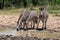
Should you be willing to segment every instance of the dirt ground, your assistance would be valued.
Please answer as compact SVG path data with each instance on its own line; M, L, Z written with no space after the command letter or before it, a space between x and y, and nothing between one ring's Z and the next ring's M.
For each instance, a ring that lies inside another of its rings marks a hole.
M16 24L19 17L20 16L10 15L0 15L0 28L1 26L4 27L17 27L17 24ZM60 17L59 16L55 16L49 15L49 17L47 23L47 29L52 29L52 28L56 29L56 28L60 29ZM40 22L39 27L39 28L42 27L42 22Z
M59 38L43 38L43 39L35 37L28 37L30 36L22 37L23 36L14 37L6 35L7 36L0 36L0 40L60 40Z
M23 35L22 32L16 32L23 36L18 36L18 37L12 37L12 35L9 36L9 35L3 35L3 36L0 36L0 40L60 40L60 33L58 33L56 34L56 33L49 33L49 32L44 31L45 33L44 36L48 38L43 38L43 39L41 38L42 37L42 32L39 32L37 31L37 32L33 32L33 33L31 32L32 34L39 34L34 36L34 37L31 37L26 35L25 37L21 37L24 36L24 33L26 33L26 31L25 32L23 32ZM8 30L8 28L16 28L17 27L17 24L16 24L17 20L18 20L19 16L15 16L15 15L0 15L0 31L2 31L2 30ZM60 17L59 16L52 16L52 15L49 15L48 21L47 21L47 29L55 29L55 30L58 30L60 32ZM41 28L42 27L42 22L40 22L40 24L39 24L39 28ZM59 37L59 38L54 38L54 37ZM49 39L48 36L50 37ZM48 36L46 36L48 34ZM5 29L5 28L7 28ZM11 29L10 29L11 30ZM29 33L29 32L28 32ZM30 35L30 34L29 34ZM32 35L33 36L33 35ZM37 37L38 36L38 37ZM40 38L39 38L40 37Z

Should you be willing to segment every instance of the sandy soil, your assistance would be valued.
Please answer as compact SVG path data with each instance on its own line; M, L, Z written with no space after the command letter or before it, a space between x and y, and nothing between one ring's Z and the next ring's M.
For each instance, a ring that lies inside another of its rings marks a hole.
M18 37L12 37L12 35L3 35L3 36L0 36L0 40L60 40L60 33L59 34L58 33L56 34L55 33L50 33L45 31L44 37L45 36L48 37L49 36L50 38L43 38L43 39L41 38L42 35L41 35L43 31L42 32L33 32L33 33L31 32L32 34L34 34L34 33L36 34L34 37L30 37L31 36L29 32L28 33L30 36L28 36L27 35L25 37L21 37L25 35L24 33L26 33L26 31L25 32L17 32L19 34L22 35L22 36L18 36ZM16 23L19 17L19 16L15 16L15 15L0 15L0 29L2 29L3 30L4 28L7 28L8 27L8 28L16 28L17 26ZM60 31L60 17L56 16L49 15L48 21L47 21L47 29L54 29ZM42 22L40 22L40 24L39 24L39 28L41 28L42 27ZM59 38L52 38L52 37L59 37ZM49 34L48 36L47 34ZM37 34L39 34L37 35ZM3 29L2 28L3 28ZM7 29L8 30L8 29ZM22 34L23 33L23 34ZM24 35L23 34L24 34ZM33 35L32 35L33 36ZM47 36L46 36L47 35ZM40 38L39 37L40 37Z
M0 28L1 26L4 27L16 27L16 23L18 19L19 16L11 15L0 15Z
M18 21L19 16L11 15L0 15L0 28L1 26L4 27L17 27L16 25L17 19ZM60 17L56 16L49 15L49 17L47 23L47 28L51 29L52 28L56 28L60 29ZM40 22L39 27L42 27L42 22Z
M41 38L33 37L25 36L27 37L17 36L19 37L14 37L6 35L7 36L0 36L0 40L60 40L59 38Z

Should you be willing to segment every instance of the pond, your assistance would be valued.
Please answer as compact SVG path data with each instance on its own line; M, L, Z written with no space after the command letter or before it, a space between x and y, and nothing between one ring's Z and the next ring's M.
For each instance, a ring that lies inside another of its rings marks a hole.
M49 31L45 30L40 31L36 30L30 30L26 31L28 30L24 31L25 30L18 31L15 29L10 29L10 28L7 30L0 31L0 35L7 35L20 36L24 36L22 37L28 36L41 38L59 38L60 37L60 33L56 32L54 32L50 33Z

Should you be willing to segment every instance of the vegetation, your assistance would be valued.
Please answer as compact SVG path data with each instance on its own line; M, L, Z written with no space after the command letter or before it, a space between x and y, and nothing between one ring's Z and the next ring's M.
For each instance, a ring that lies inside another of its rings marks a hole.
M49 6L53 6L53 9L56 5L57 8L57 4L59 7L60 3L60 0L0 0L0 9L1 9L9 7L13 7L17 8L22 7L27 7L36 6L45 5Z
M60 13L60 12L57 11L60 11L60 0L0 0L0 9L5 9L3 10L8 9L10 9L8 10L13 9L13 10L19 8L20 11L20 8L24 9L22 8L27 8L27 7L31 9L34 9L35 6L36 8L41 6L41 5L45 6L46 10L47 8L49 12L53 14L55 14ZM52 10L54 11L51 11Z

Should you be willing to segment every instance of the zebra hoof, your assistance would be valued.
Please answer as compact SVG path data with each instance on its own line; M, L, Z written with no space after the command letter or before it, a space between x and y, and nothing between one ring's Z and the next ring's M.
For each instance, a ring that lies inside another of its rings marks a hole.
M16 30L19 31L18 27Z
M42 30L46 30L48 28L42 28Z
M38 27L35 29L40 29Z
M45 26L44 30L48 29L46 28Z
M46 30L48 28L43 28Z

